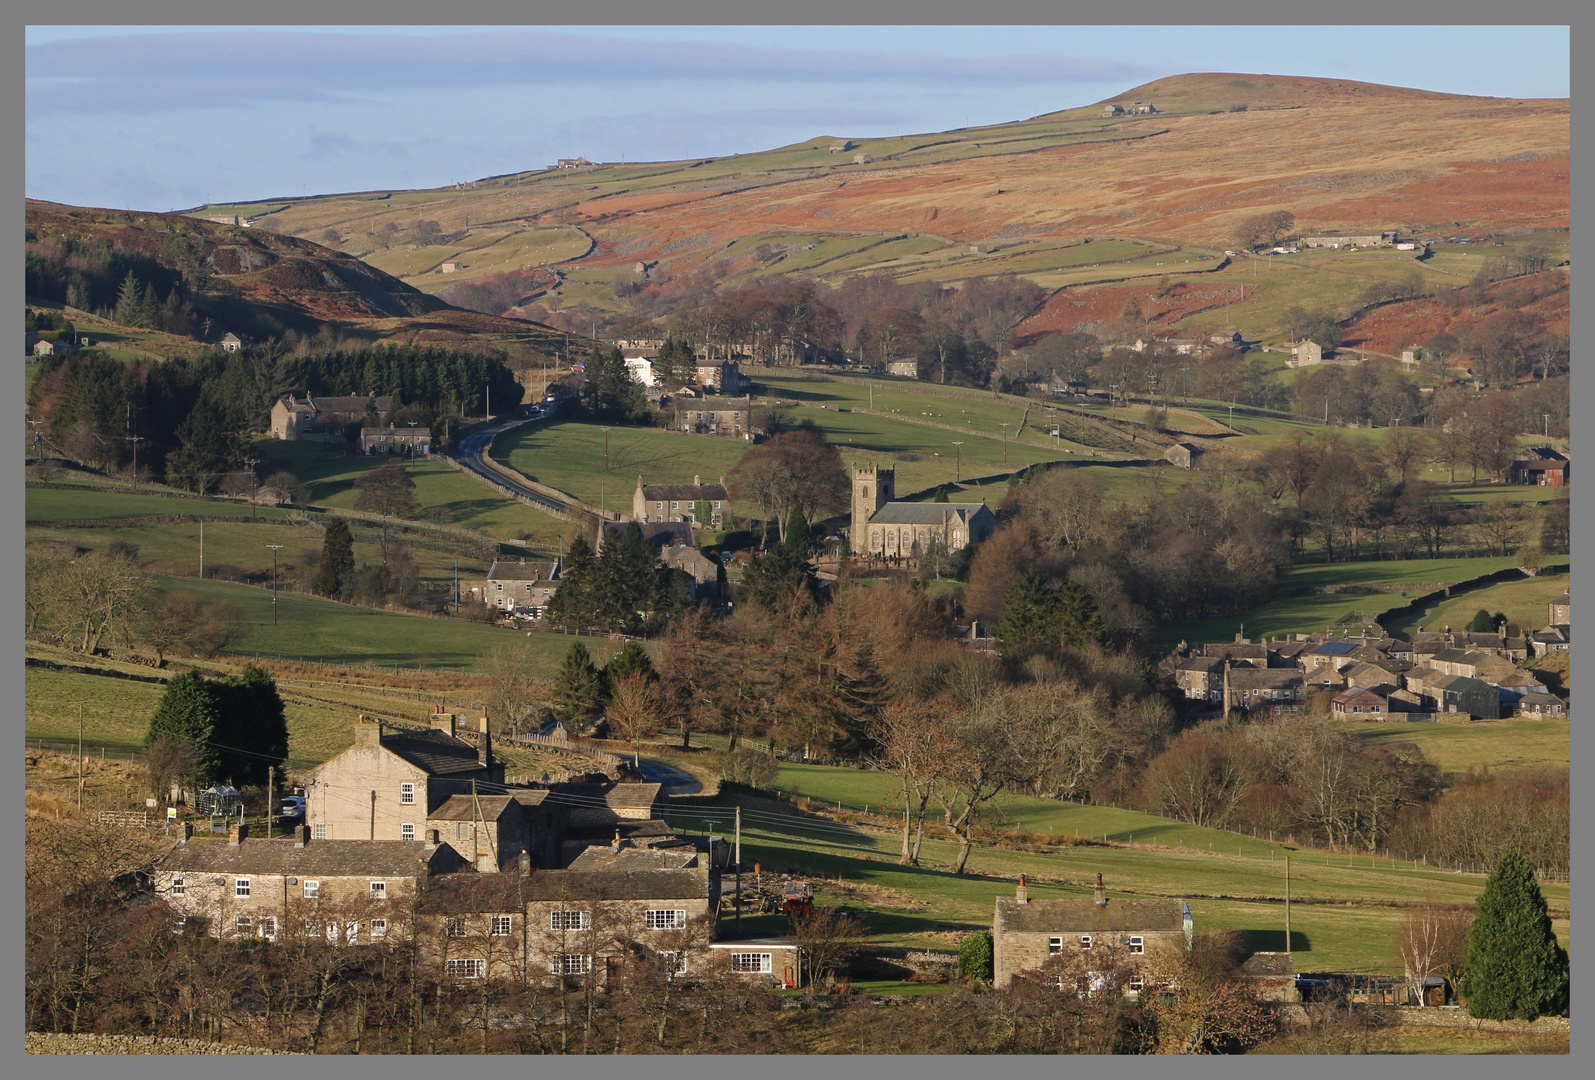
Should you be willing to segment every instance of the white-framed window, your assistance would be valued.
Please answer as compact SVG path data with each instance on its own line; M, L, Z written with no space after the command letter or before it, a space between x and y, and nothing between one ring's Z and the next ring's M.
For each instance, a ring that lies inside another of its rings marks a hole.
M550 913L550 929L554 931L569 930L586 930L591 928L591 914L587 911L556 910Z
M721 501L715 500L713 503L713 509L720 510L722 507Z
M369 883L370 897L373 900L383 900L387 899L386 881L372 881Z
M308 899L319 899L319 880L303 879L302 886L303 898Z
M733 971L747 973L770 973L772 969L773 954L769 953L732 953L731 958L731 967Z
M253 918L248 915L240 915L235 918L235 934L239 936L253 936Z
M1088 951L1092 949L1093 945L1093 940L1091 935L1081 935L1079 941L1080 947L1082 951Z
M235 897L246 897L250 896L250 879L246 878L235 878Z
M656 502L656 510L662 511L664 507L663 506L663 502Z
M445 926L445 933L448 938L462 938L466 936L467 930L467 921L465 916L451 916L446 919Z
M313 826L313 834L312 838L316 840L324 840L329 839L329 826L324 823L318 823Z
M414 841L416 837L416 831L414 823L403 823L401 826L401 840L406 841Z
M1128 938L1129 950L1131 954L1144 954L1144 939L1140 936L1132 936Z
M325 936L329 944L338 944L339 940L339 923L335 920L329 920L325 926Z
M1129 980L1128 985L1128 989L1130 993L1138 995L1144 990L1144 977L1140 975L1134 975Z
M490 920L490 936L509 936L512 931L513 917L509 915L493 915Z
M277 917L260 917L256 924L256 932L259 937L274 940L277 936Z
M680 909L651 909L646 911L645 924L648 929L677 929L685 927L687 919L687 911Z
M474 827L473 823L463 822L458 822L456 826L456 840L467 840L472 838L472 834Z
M486 959L469 958L467 959L448 959L445 963L447 976L457 978L480 979L485 977L486 969Z
M313 937L321 935L323 931L323 925L321 920L313 919L306 919L304 925L304 930L307 937Z
M357 944L358 940L359 924L357 921L348 921L345 925L345 930L344 943L351 946Z
M411 805L415 803L415 784L406 782L400 784L400 803L406 805Z
M1049 937L1048 948L1048 953L1052 955L1061 954L1064 949L1064 939L1060 936Z
M551 973L558 975L575 975L590 972L592 958L590 954L552 954L551 959Z
M186 885L185 877L173 877L171 885L170 894L174 896L180 896L185 895Z
M370 936L373 938L385 937L388 927L388 923L386 919L379 919L370 920Z
M656 953L656 960L661 970L666 973L667 977L673 977L686 971L687 964L685 952L678 950L664 950Z

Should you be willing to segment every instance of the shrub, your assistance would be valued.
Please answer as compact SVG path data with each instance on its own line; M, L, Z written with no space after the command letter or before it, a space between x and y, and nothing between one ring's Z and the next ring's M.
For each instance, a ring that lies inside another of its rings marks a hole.
M752 788L769 789L774 783L777 773L777 766L773 757L761 751L747 748L740 748L726 756L722 769L723 779Z
M993 939L991 931L981 930L972 934L961 943L958 952L958 961L959 969L965 978L972 980L992 981L994 968Z

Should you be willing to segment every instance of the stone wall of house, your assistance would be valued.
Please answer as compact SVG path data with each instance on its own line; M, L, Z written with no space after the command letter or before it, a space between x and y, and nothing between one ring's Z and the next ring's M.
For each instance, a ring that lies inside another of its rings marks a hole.
M311 826L328 825L325 840L403 840L402 824L411 824L416 828L415 840L422 839L421 831L429 808L427 775L420 769L376 745L375 725L362 725L373 729L368 733L357 732L356 744L315 771L315 782L307 786L306 822ZM401 783L414 783L414 804L401 804ZM362 746L362 733L371 741Z
M198 1040L134 1035L99 1035L26 1032L25 1053L30 1054L113 1055L257 1055L296 1054L292 1052Z
M386 919L388 937L403 932L415 887L414 878L378 877L368 874L311 879L301 876L291 885L287 875L275 874L219 873L212 871L160 872L154 878L155 891L168 902L174 914L198 920L201 932L226 937L234 936L238 917L247 915L255 927L263 916L277 919L277 938L302 932L307 920L358 923L358 941L369 939L371 918ZM371 900L370 884L376 880L385 881L387 900ZM234 893L237 878L249 878L250 896L239 897ZM314 897L304 897L305 881L317 879L319 887ZM173 877L184 878L183 895L172 895Z
M994 984L998 990L1006 987L1015 975L1040 968L1050 958L1050 938L1063 935L1065 954L1080 954L1079 932L1071 934L1060 931L1056 933L1003 932L995 935L993 944ZM1134 935L1144 937L1145 957L1152 957L1161 952L1180 952L1186 947L1183 929L1178 931L1150 932L1126 931L1092 935L1100 941ZM1119 946L1119 958L1133 961L1137 958L1126 956L1126 947Z

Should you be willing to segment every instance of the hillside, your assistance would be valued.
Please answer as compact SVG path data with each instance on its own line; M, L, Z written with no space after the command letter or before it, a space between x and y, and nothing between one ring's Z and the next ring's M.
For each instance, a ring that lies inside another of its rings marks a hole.
M173 280L193 280L192 266L209 263L208 281L191 296L197 319L210 319L212 339L227 330L254 337L278 336L290 329L305 337L332 326L351 337L433 343L457 342L486 334L531 344L552 339L550 328L457 309L350 255L302 238L268 230L196 219L190 216L72 207L29 199L25 208L29 262L61 267L85 253L114 252L107 265L126 266L145 279L159 272ZM107 287L113 297L116 282L90 282L84 308L105 307ZM141 345L158 352L169 352L180 343L153 331Z
M784 272L826 277L869 270L946 281L1027 268L1012 264L1012 246L1028 241L1031 254L1088 237L1119 236L1179 245L1226 246L1236 221L1260 209L1290 208L1301 230L1566 228L1569 202L1569 102L1465 97L1345 81L1259 75L1182 75L1131 89L1109 101L1147 100L1159 110L1151 115L1104 117L1100 103L1000 125L890 138L857 138L835 154L831 135L759 153L722 158L515 173L442 190L318 197L220 209L263 214L262 225L304 237L335 231L342 246L428 290L510 268L557 267L564 275L550 299L616 306L604 293L648 262L647 280L656 281L714 264L721 278ZM385 248L376 233L391 224L402 238L421 220L436 221L449 243ZM897 245L857 259L837 259L839 242L855 238ZM445 276L440 263L462 253L466 266ZM823 263L810 253L828 245Z

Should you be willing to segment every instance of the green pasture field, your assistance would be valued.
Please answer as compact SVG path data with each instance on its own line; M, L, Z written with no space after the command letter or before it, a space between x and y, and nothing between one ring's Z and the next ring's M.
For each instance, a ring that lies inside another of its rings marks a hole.
M468 245L459 249L456 257L465 264L464 269L451 274L428 274L410 282L425 291L434 292L455 284L509 271L550 265L578 257L587 251L591 245L580 232L571 227L529 229L508 233L495 240L467 238Z
M1456 583L1511 567L1515 563L1512 558L1479 557L1459 559L1425 559L1352 562L1292 567L1281 578L1281 590L1302 586L1398 583ZM1359 597L1341 596L1342 600L1363 599Z
M389 274L402 279L418 276L442 262L460 255L466 249L462 243L413 247L405 244L384 251L374 252L364 258L365 262ZM446 275L447 280L452 283L456 279L456 275Z
M544 548L557 549L563 534L567 545L576 533L572 526L501 495L473 477L449 465L440 455L407 464L421 507L414 520L468 528L499 539L518 537ZM359 493L352 486L361 475L388 462L381 456L350 455L315 443L260 439L252 446L257 456L278 461L310 488L314 505L344 509L353 507Z
M570 420L525 426L495 439L493 458L532 479L591 503L613 509L629 509L639 473L646 483L691 483L695 474L710 483L729 473L749 447L748 443L651 428L611 427L608 433L609 473L604 473L605 437L601 424Z
M1246 931L1253 949L1283 948L1284 847L1249 855L1089 846L1063 847L1046 854L975 848L964 876L947 873L957 848L952 841L927 838L920 868L896 866L901 834L816 821L755 819L745 811L742 828L743 859L776 872L786 870L900 890L903 901L862 902L855 895L831 900L864 911L873 940L883 944L948 948L950 935L990 927L995 897L1012 895L1019 873L1026 874L1033 898L1089 897L1096 873L1102 873L1111 896L1184 898L1190 904L1197 930L1231 928ZM1297 852L1291 861L1292 947L1302 970L1399 971L1394 937L1405 913L1397 905L1419 899L1453 902L1474 902L1483 886L1483 876L1453 874L1365 856ZM677 811L677 828L727 830L724 813L698 824L687 811ZM1567 885L1546 882L1543 889L1553 910L1566 912ZM1565 916L1553 922L1564 940L1569 929ZM823 880L816 889L823 903L827 897Z
M552 678L574 641L580 640L597 661L603 662L619 648L618 643L602 638L576 638L552 632L511 630L463 620L443 619L342 604L304 593L278 593L279 622L272 625L270 589L225 582L168 579L160 583L166 588L195 594L205 599L229 599L241 607L246 629L223 655L261 658L479 672L488 652L497 645L524 642L532 652L531 674L539 678Z
M1438 630L1448 625L1455 629L1463 629L1479 609L1504 614L1513 625L1534 629L1542 629L1548 622L1548 602L1567 591L1569 586L1569 574L1555 574L1505 582L1465 593L1426 610L1411 624L1402 623L1399 628L1403 633L1411 633L1421 629ZM1510 564L1513 560L1498 560Z
M1570 753L1570 726L1566 720L1501 720L1454 724L1345 721L1346 729L1367 744L1379 746L1410 743L1418 747L1446 773L1462 773L1471 769L1509 772L1543 768L1568 768Z
M252 515L249 503L164 497L124 491L80 491L32 487L25 489L25 519L30 524L69 520L112 519L185 514L247 518ZM257 506L254 511L262 519L286 520L291 511Z

